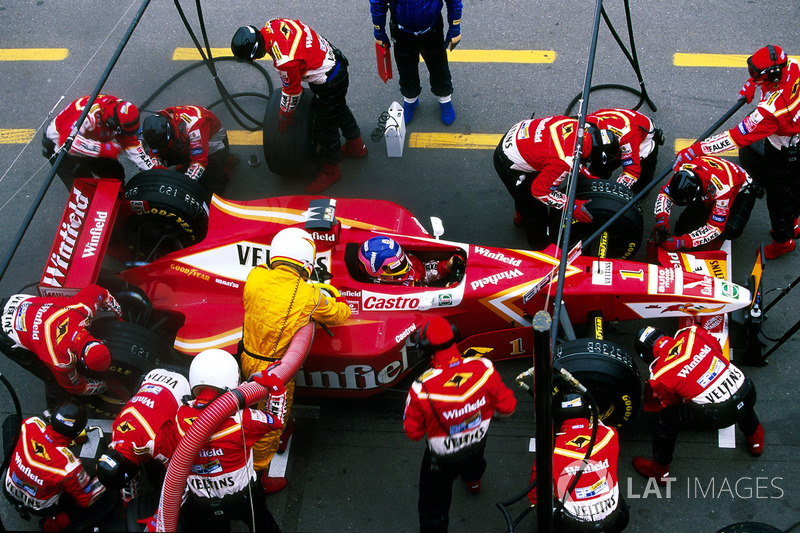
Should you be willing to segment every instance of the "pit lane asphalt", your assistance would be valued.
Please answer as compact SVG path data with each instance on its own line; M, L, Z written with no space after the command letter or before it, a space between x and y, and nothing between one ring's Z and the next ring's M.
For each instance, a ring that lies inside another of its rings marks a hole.
M389 199L407 208L425 224L432 214L443 219L448 240L508 247L525 247L524 235L511 224L512 202L492 170L491 149L406 148L402 158L387 159L385 145L367 140L381 112L399 97L396 79L385 85L377 79L368 6L342 0L294 2L278 0L267 6L235 1L202 5L212 47L226 47L235 28L277 16L299 18L334 42L350 59L351 86L348 99L371 153L366 160L342 162L343 179L326 192L332 196ZM800 520L797 453L798 447L796 378L798 343L796 337L781 347L766 368L744 368L758 388L757 411L766 430L765 454L760 460L748 457L739 433L737 450L718 448L716 431L681 432L672 471L677 480L671 492L650 490L631 467L632 456L649 454L653 416L642 412L621 435L619 476L621 491L632 509L628 531L715 531L732 522L757 521L785 529ZM287 463L288 490L268 497L268 504L285 532L414 531L417 523L416 492L422 445L404 438L401 419L405 393L386 392L367 400L302 402ZM420 106L407 133L491 134L498 139L514 123L535 113L540 116L564 113L568 102L581 90L587 62L594 3L465 0L461 50L554 50L553 63L452 63L456 122L449 128L439 123L437 106L424 81ZM658 170L669 167L675 139L693 139L731 107L746 76L745 68L677 67L675 53L748 54L767 43L779 44L796 57L800 52L797 30L800 8L796 2L728 0L662 2L643 0L632 4L634 34L646 86L658 112L643 108L667 134ZM67 48L70 54L61 61L3 62L0 129L36 129L61 95L66 97L57 110L93 88L139 4L124 14L125 7L94 0L75 2L0 3L0 48ZM517 389L519 408L511 419L493 423L486 453L489 464L480 496L472 496L456 483L451 513L451 531L502 531L505 523L494 505L525 488L534 456L527 448L534 433L532 399ZM171 2L152 2L103 90L140 103L159 85L186 64L172 60L173 49L193 46ZM37 135L18 159L20 143L0 144L0 253L5 254L46 173ZM8 295L39 278L67 195L56 179L0 286L0 295ZM260 146L233 146L242 161L225 195L237 199L302 193L305 183L271 175L265 166ZM614 83L637 86L635 75L602 22L593 84ZM744 282L759 242L770 242L764 200L758 203L744 236L733 243L734 281ZM161 94L150 108L189 103L206 105L218 97L207 73L200 68ZM0 359L0 370L17 386L26 416L38 412L44 404L39 384L9 362ZM219 67L220 77L231 92L263 91L263 81L251 70L230 63ZM798 253L768 263L764 288L783 287L797 276ZM799 318L794 294L772 309L765 327L776 338ZM634 106L636 99L617 90L592 93L589 108ZM608 337L632 349L631 335L645 324L636 322L608 328ZM8 528L34 530L36 524L22 522L3 501L0 514ZM497 364L506 384L529 365L522 360ZM622 2L605 2L618 32L626 34ZM215 108L228 130L241 129L225 112ZM194 30L199 31L192 3L184 2ZM517 530L536 530L533 514ZM252 153L263 160L256 168L245 164ZM3 417L12 408L4 394L0 407ZM730 127L747 112L742 109L726 126ZM121 23L105 44L105 36L120 19ZM645 213L652 207L653 194L645 201ZM81 72L97 49L97 57Z

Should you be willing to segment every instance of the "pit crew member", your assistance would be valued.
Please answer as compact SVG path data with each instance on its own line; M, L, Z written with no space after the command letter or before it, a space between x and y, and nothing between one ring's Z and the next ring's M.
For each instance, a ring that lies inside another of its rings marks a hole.
M266 505L264 494L258 484L253 465L252 445L268 432L282 429L284 420L286 392L281 379L266 373L253 376L256 382L270 389L269 411L246 408L224 420L205 446L198 452L187 478L188 491L180 515L184 531L230 531L230 519L241 520L247 524L251 532L279 533L280 529ZM177 410L175 427L180 437L185 435L192 423L213 400L228 390L235 389L240 384L238 363L232 355L220 349L209 349L195 356L190 366L189 379L193 399Z
M650 368L650 383L662 406L658 413L653 438L653 460L637 456L633 461L634 468L645 477L655 478L658 485L666 485L679 428L723 428L735 423L744 434L751 455L760 457L764 448L764 431L755 412L756 390L751 380L725 357L716 339L702 327L694 325L679 330L673 338L654 327L642 328L635 342L636 350Z
M164 108L145 118L142 124L142 136L149 149L148 154L156 165L166 167L177 166L177 170L184 172L189 178L198 181L210 194L219 194L224 190L234 165L238 162L238 158L230 154L227 132L222 126L219 118L210 111L200 106L189 105Z
M281 77L282 89L278 128L280 132L285 132L293 123L293 114L302 95L302 82L307 82L317 101L316 143L324 164L312 183L306 188L306 192L313 194L323 191L341 178L339 163L343 156L361 158L367 156L367 148L361 137L361 133L355 118L347 105L346 96L349 84L348 61L341 51L301 21L278 18L270 20L260 30L254 26L239 27L232 40L231 47L234 56L239 60L250 61L261 58L269 54ZM347 141L341 146L341 134Z
M350 315L350 307L345 303L336 301L322 292L319 286L307 282L314 268L316 253L316 246L311 235L299 228L287 228L278 232L273 238L270 248L269 265L262 264L251 270L245 283L243 296L244 314L243 336L240 350L243 375L248 376L260 371L264 371L283 357L295 333L311 319L326 325L341 325ZM267 472L272 458L281 445L281 431L273 431L254 445L254 466L256 471L262 473L261 479L265 492L272 493L282 490L288 483L285 477L268 477ZM291 410L295 382L293 378L286 384L287 394L287 421ZM288 421L283 441L287 441L292 429L292 423Z
M107 384L101 379L87 375L87 370L97 373L108 370L111 355L105 343L91 335L89 328L99 310L108 310L121 319L122 311L115 298L105 289L97 285L90 285L71 297L36 297L24 294L11 295L5 303L2 316L2 334L0 338L0 349L11 359L44 381L46 405L50 410L73 395L86 396L104 392Z
M75 178L89 178L94 177L124 180L125 175L123 167L116 158L124 151L127 157L142 171L153 168L154 164L145 151L137 135L140 126L138 109L134 104L110 95L99 94L93 103L88 114L56 172L69 189ZM85 96L73 102L58 114L45 128L42 140L44 156L54 165L56 154L64 145L91 97Z
M695 249L702 246L706 249L718 249L724 240L737 238L741 235L756 199L756 193L752 180L743 168L724 159L712 156L702 156L683 165L662 188L656 200L654 210L656 222L654 236L663 248L671 251ZM676 235L671 235L669 223L673 205L686 206L676 225Z
M560 210L566 209L567 196L559 189L564 179L569 176L573 165L573 156L578 136L578 121L564 116L554 116L537 119L524 120L514 125L503 137L494 152L494 164L496 172L514 200L515 206L514 224L526 228L529 243L535 250L548 246L547 227L548 207ZM609 131L589 125L583 138L580 163L582 172L585 176L597 175L593 172L602 173L619 166L620 150L618 137ZM576 199L572 214L575 221L587 223L592 221L592 216L587 208L588 200Z
M662 131L656 128L652 120L642 113L627 109L601 109L586 116L586 122L592 124L601 129L607 129L617 136L620 147L620 161L622 171L616 181L637 193L652 181L657 164L658 146L664 144L664 136ZM601 169L596 169L592 172L597 177L606 179L610 178L613 168L608 166Z
M780 46L768 45L759 49L747 59L750 76L738 95L749 103L753 101L757 87L761 87L761 98L756 109L736 126L722 133L697 142L679 152L675 164L675 169L693 158L708 154L715 154L739 148L740 163L766 192L768 209L772 230L773 242L765 247L766 259L774 259L795 249L795 241L800 235L798 220L800 213L800 122L797 117L800 110L800 65L795 59L789 58Z
M584 467L584 461L592 434L591 415L581 396L572 393L559 395L553 411L553 416L557 430L553 455L553 482L555 506L554 521L554 530L566 532L601 531L608 533L618 533L626 527L629 520L628 506L620 493L617 472L619 446L617 431L599 421L595 443ZM527 494L533 506L537 504L537 492L535 488ZM534 463L531 482L536 479L536 467ZM576 483L573 479L582 467L582 472ZM565 499L566 491L571 488L569 495Z
M455 268L463 268L465 258L460 254L453 255L450 259L438 261L434 260L423 263L419 258L412 254L406 254L400 245L392 238L385 236L377 236L371 238L362 244L358 252L359 264L370 280L376 283L389 283L410 286L426 286L448 277Z
M462 358L456 346L458 332L443 317L433 317L419 333L419 347L425 354L432 356L431 367L414 382L407 397L403 420L405 433L411 440L418 441L427 435L427 442L420 470L418 507L421 533L446 532L449 524L449 511L452 495L452 484L457 477L461 477L470 493L477 494L481 488L481 479L486 467L484 452L489 426L493 416L510 416L516 407L516 400L511 390L505 385L489 360L481 357Z
M20 436L12 456L9 467L3 474L5 497L25 513L44 517L40 524L44 531L59 531L71 525L74 531L91 530L91 526L110 514L116 503L116 495L106 491L96 478L92 479L84 469L80 459L75 456L69 447L86 428L87 414L83 406L73 401L68 401L54 408L50 421L34 416L23 421Z
M136 393L126 404L114 420L112 428L112 438L107 451L98 459L97 476L105 487L121 490L122 500L126 503L137 496L139 483L138 476L140 469L144 468L153 486L160 486L166 473L165 469L176 446L174 424L176 413L184 397L188 396L191 390L187 378L179 372L158 368L149 372L143 377Z

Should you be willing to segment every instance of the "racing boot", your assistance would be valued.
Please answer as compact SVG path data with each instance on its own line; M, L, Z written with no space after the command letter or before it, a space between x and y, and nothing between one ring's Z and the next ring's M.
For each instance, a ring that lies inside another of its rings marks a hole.
M652 460L641 457L635 457L633 460L633 465L636 471L645 477L651 478L655 478L656 482L659 486L666 486L669 475L669 465L664 465Z
M306 192L310 194L315 194L323 191L336 182L341 178L341 172L338 163L335 164L323 163L323 168L318 173L314 181L306 188Z
M745 437L746 439L751 456L759 457L763 453L764 443L764 433L763 426L759 423L756 431L753 435Z
M280 437L279 446L276 453L284 453L288 445L291 436L295 428L295 425L293 419L289 419Z
M468 481L464 480L464 482L466 486L468 491L473 494L477 494L480 492L481 488L481 482L479 478L477 481Z
M792 238L787 241L782 243L775 242L765 247L765 259L774 259L780 256L795 250L795 242Z
M262 487L265 494L271 494L276 493L284 489L288 484L288 480L284 477L269 477L266 471L262 473L261 481Z
M347 140L341 148L342 157L357 158L367 157L368 149L360 136L354 139Z

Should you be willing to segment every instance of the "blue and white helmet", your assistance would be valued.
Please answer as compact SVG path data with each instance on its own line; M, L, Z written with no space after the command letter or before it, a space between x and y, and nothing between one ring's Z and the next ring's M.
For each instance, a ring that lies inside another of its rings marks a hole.
M396 281L404 276L409 271L409 262L405 253L397 242L387 236L376 236L363 243L358 252L359 259L365 271L370 277L387 281Z

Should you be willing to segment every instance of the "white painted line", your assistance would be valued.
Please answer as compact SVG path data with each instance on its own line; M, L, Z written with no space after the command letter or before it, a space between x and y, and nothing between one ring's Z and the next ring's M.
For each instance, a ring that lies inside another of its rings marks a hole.
M283 453L275 453L271 461L268 473L269 477L285 477L287 464L293 437L293 434L289 439L286 449Z
M535 452L536 450L536 441L535 437L533 438L531 438L529 442L529 446L528 451L531 452Z

